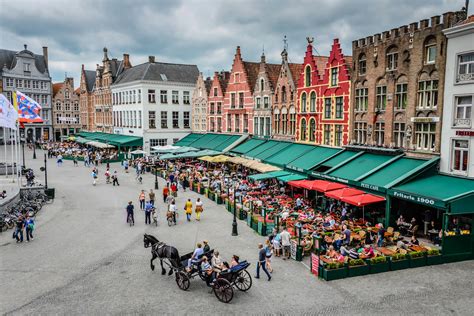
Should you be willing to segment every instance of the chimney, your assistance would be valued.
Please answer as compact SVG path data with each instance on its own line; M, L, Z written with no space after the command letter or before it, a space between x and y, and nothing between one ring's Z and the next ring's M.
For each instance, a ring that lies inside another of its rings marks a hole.
M48 69L48 47L44 46L43 47L43 55L45 62L46 69Z
M131 67L131 66L129 58L129 54L124 53L123 56L124 69L132 68Z
M149 56L149 63L155 63L155 56Z

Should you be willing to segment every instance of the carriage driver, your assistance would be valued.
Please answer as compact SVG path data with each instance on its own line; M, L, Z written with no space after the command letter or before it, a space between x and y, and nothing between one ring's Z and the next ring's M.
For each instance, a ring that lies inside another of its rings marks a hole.
M203 254L204 252L201 243L197 243L197 247L194 251L190 259L188 259L188 261L187 270L190 271L193 263L198 263L200 258Z

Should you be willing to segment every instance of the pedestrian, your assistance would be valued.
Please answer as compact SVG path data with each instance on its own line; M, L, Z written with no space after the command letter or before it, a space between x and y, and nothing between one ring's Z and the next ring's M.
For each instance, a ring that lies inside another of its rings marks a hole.
M271 273L273 273L273 269L271 265L271 259L273 252L272 246L270 241L271 240L267 239L265 248L266 262L265 262L267 270Z
M186 215L188 223L191 219L192 209L193 205L192 204L191 199L188 199L185 204L184 208Z
M23 242L23 235L24 221L22 216L21 215L17 218L15 231L13 237L16 238L17 243L19 242Z
M290 259L291 253L291 249L290 237L291 237L289 232L288 232L286 226L280 234L281 242L283 249L283 260Z
M149 195L149 199L150 203L154 206L155 202L155 194L153 190L154 189L150 189Z
M143 190L141 190L139 197L140 208L142 211L145 207L145 191Z
M196 220L199 221L200 221L201 214L203 211L203 203L200 198L198 198L195 205Z
M129 164L128 160L124 160L123 163L124 169L127 174L128 172Z
M127 216L126 221L128 224L128 219L130 216L133 226L134 224L134 207L132 201L129 201L127 207L126 206Z
M73 163L76 168L78 165L77 155L73 155Z
M33 234L32 234L35 227L34 219L30 217L27 215L25 223L25 227L27 242L31 241L30 240L30 239L33 240Z
M57 165L59 168L62 164L63 162L63 157L60 153L57 157Z
M264 248L262 243L259 243L258 246L259 251L258 255L258 259L256 271L256 276L255 278L259 279L260 268L264 269L263 270L266 274L268 278L268 282L269 281L271 280L271 276L266 267L266 252Z
M171 214L174 224L176 225L176 217L177 207L176 207L174 199L173 200L170 196L167 198L171 198L170 201L170 203L168 207L168 210Z
M119 186L117 171L114 171L114 175L113 173L112 178L113 181L112 182L114 187L115 185Z
M107 185L108 184L112 183L110 181L111 177L109 169L107 169L105 173L106 181Z
M166 203L168 195L169 195L169 183L167 183L167 185L163 188L162 192L163 196L163 201Z
M210 251L210 249L209 242L206 240L204 240L203 243L204 247L203 245L203 249L204 253L206 253Z
M98 179L97 173L95 169L94 168L91 174L91 175L93 179L93 186L95 186L97 182L97 177Z
M175 197L176 199L177 195L177 186L175 182L174 181L171 185L171 192L174 198Z
M145 224L151 224L151 213L153 209L153 205L148 201L145 206Z

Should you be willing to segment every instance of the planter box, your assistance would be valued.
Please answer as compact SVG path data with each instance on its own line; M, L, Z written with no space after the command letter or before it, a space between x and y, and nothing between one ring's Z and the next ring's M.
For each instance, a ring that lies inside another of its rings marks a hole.
M409 260L405 259L401 260L395 261L390 260L390 270L393 271L405 269L409 268L410 266Z
M250 212L248 215L247 213L247 219L246 217L247 224L250 228L251 227L252 217Z
M390 265L389 266L389 261L388 261L384 263L370 264L370 274L373 274L385 272L389 271Z
M352 277L365 275L369 274L370 270L370 269L369 265L363 265L359 266L356 266L348 267L348 277Z
M267 227L263 222L259 221L258 224L258 226L257 233L262 236L267 236Z
M258 227L258 222L256 222L253 220L251 220L251 228L256 231L257 231Z
M427 265L435 265L442 264L444 263L444 259L442 255L434 255L432 256L427 256L426 259Z
M419 267L426 266L426 258L424 257L421 257L417 258L410 258L409 260L410 264L410 268L414 268Z
M245 210L241 209L239 209L238 212L238 216L239 220L246 220L247 216L247 212Z
M322 278L327 281L329 281L346 278L348 274L347 269L345 266L344 268L336 269L327 269L323 268L322 271Z
M216 201L217 204L223 204L223 200L221 196L217 196Z
M199 193L202 195L204 195L205 191L204 187L201 186L199 189Z

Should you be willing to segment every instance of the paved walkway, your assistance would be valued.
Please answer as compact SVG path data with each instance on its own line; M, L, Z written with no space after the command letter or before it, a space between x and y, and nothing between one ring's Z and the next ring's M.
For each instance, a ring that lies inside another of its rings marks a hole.
M143 233L149 233L178 248L181 254L192 251L196 241L209 240L212 247L218 249L227 260L235 253L253 263L249 269L253 277L257 253L256 244L264 240L239 220L239 237L231 237L232 216L224 208L204 198L204 211L201 222L185 222L183 207L186 198L196 199L199 195L193 192L180 192L177 201L180 214L177 226L168 227L164 221L165 208L159 199L159 227L144 226L144 214L136 210L136 224L133 228L126 225L124 208L128 200L133 200L136 206L140 189L153 189L154 177L146 175L142 186L136 182L132 173L125 175L117 163L111 166L119 171L120 188L106 185L103 176L105 166L100 168L101 177L97 186L93 187L89 169L82 166L74 167L69 160L61 167L56 166L54 160L48 160L48 184L56 189L56 199L53 204L47 206L38 214L36 237L32 243L16 244L11 238L11 230L0 235L0 277L2 284L0 294L0 314L116 314L120 313L161 314L253 314L272 313L295 314L421 314L444 315L449 313L469 315L473 308L474 284L473 261L401 271L329 282L315 279L302 263L274 259L274 273L272 281L254 279L252 288L246 293L236 292L231 304L220 303L200 279L194 279L188 292L178 289L173 277L161 276L159 269L151 271L149 266L150 250L143 247ZM38 176L43 176L39 170L43 159L27 160L27 164L34 167ZM160 179L159 197L164 181ZM31 152L26 151L27 158L31 158Z

